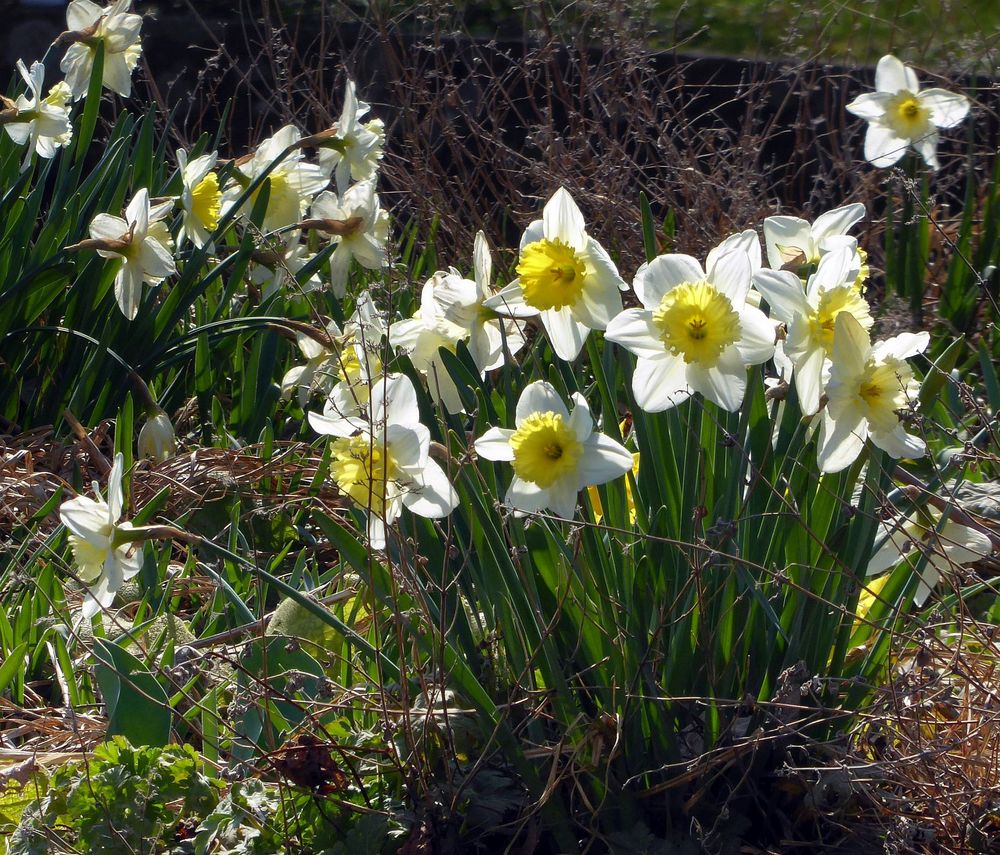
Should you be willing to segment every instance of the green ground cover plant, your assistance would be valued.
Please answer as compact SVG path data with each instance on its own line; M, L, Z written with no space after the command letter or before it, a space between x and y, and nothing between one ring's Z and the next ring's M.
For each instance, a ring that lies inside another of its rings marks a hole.
M0 112L0 417L3 421L0 682L5 719L0 814L7 852L725 852L817 841L849 851L917 851L932 830L955 852L996 838L996 761L976 761L995 751L996 523L966 492L997 478L997 268L1000 257L997 163L975 148L977 106L961 92L930 86L891 53L878 60L874 88L851 93L866 176L885 169L875 233L865 204L837 197L811 220L777 213L687 247L671 207L638 192L631 237L643 258L603 245L567 181L554 181L508 247L479 230L460 254L442 232L448 217L395 216L379 195L391 117L364 101L365 81L340 76L332 125L279 127L248 150L225 155L224 122L183 147L132 87L143 20L122 0L106 7L73 0L65 31L43 62L20 66ZM938 216L935 188L948 172L965 190L956 218ZM908 328L888 331L884 305L907 311ZM945 139L967 134L967 154L939 153ZM928 800L935 793L954 807L942 818Z

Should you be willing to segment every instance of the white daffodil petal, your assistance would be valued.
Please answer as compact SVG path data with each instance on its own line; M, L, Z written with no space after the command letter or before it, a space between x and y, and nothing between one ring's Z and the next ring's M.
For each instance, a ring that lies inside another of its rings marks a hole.
M655 358L663 356L665 348L657 327L653 324L651 311L642 309L626 309L614 318L605 331L605 339L620 345L640 358Z
M585 445L585 452L579 465L577 491L589 486L602 484L620 477L632 469L634 462L632 453L619 443L603 434L594 434Z
M514 457L513 449L510 444L510 438L515 434L513 430L496 427L492 427L482 436L475 440L474 447L478 456L494 461L512 461Z
M548 493L535 483L523 480L514 475L504 499L505 504L523 513L531 513L536 512L547 506Z
M560 416L568 422L569 413L561 397L552 385L545 381L535 381L524 388L516 405L515 424L519 427L527 417L537 412L550 412Z
M791 323L794 319L809 312L809 307L798 276L788 271L763 269L753 273L753 284L769 304L772 316L787 324Z
M579 252L586 248L585 220L582 213L570 194L564 187L560 187L546 204L543 210L544 237L549 240L560 240Z
M666 410L681 403L690 397L692 390L688 383L685 363L683 359L672 355L661 354L657 359L640 359L633 374L632 385L636 402L641 409L647 412L658 412Z
M451 513L458 504L458 496L441 467L435 461L427 461L413 477L413 481L402 497L402 504L412 512L428 518L441 518Z
M841 471L855 461L862 450L868 434L867 422L859 416L853 420L844 419L832 420L828 413L824 413L821 422L817 459L821 472L830 473Z
M819 242L829 236L844 235L851 227L864 218L866 212L864 204L852 203L822 214L814 221L811 231L815 240Z
M965 119L969 112L970 105L969 101L965 96L938 88L931 88L920 93L919 103L930 110L932 123L939 128L945 129L953 127Z
M908 145L908 140L899 136L891 127L875 123L869 125L864 144L864 155L866 160L878 167L883 168L893 165L904 155Z
M566 476L552 484L546 491L548 495L546 505L553 514L564 519L573 519L576 514L578 495L577 482Z
M923 439L907 433L901 425L897 425L892 431L871 431L870 436L873 443L891 456L898 459L914 459L924 456L926 452L926 445Z
M759 309L746 305L740 317L741 337L737 345L741 359L747 365L755 365L763 363L772 358L775 346L775 326Z
M691 388L729 412L736 412L743 403L747 384L746 367L736 347L730 347L722 355L715 366L706 368L697 363L688 364L686 372L688 383Z
M895 93L905 89L914 91L911 78L907 74L906 66L894 56L886 55L881 58L876 66L875 85L877 92Z
M571 307L565 307L560 309L549 309L541 312L541 319L553 349L558 357L568 362L575 360L579 355L590 332L590 328L576 319Z
M497 312L502 315L515 318L529 318L539 315L539 311L536 307L530 306L524 301L524 292L516 280L485 301L483 305L487 308Z

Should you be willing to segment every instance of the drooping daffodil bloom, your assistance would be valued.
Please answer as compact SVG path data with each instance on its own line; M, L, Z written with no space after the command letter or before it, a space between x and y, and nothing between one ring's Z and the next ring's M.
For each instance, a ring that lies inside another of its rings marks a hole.
M215 152L202 155L189 161L185 150L177 150L177 158L182 180L182 189L180 200L182 211L182 223L177 242L181 247L188 238L199 249L211 241L211 237L219 224L222 207L222 196L217 175L214 171L219 156Z
M627 289L613 262L601 245L587 234L583 215L567 190L561 187L544 206L542 219L531 223L522 236L516 279L497 294L485 301L485 306L503 315L516 318L540 317L556 355L563 360L572 361L578 356L591 330L603 330L622 309L620 291Z
M313 201L309 219L302 224L304 228L314 229L329 235L336 247L329 260L331 287L335 296L342 298L346 293L351 261L355 260L363 267L370 270L382 269L390 265L387 245L389 226L388 213L382 209L373 181L369 180L352 185L340 195L330 191L323 191Z
M848 230L865 216L865 206L859 203L853 203L821 214L813 223L798 217L778 215L765 218L763 225L765 244L769 267L774 270L788 270L797 273L816 265L824 254L845 245L856 245L854 239L847 235Z
M406 354L410 359L415 369L425 377L432 396L443 404L449 413L463 412L464 408L458 389L441 356L442 349L455 353L458 343L468 336L467 330L441 316L423 310L423 305L413 318L393 322L389 328L389 340L391 345ZM436 273L432 279L440 275Z
M908 517L881 521L878 539L882 541L869 563L867 573L871 576L886 572L905 560L915 567L922 554L928 557L921 572L914 600L921 607L942 577L946 577L954 567L976 562L992 554L992 544L988 536L974 528L953 521L950 517L941 525L942 511L928 506L916 510Z
M28 87L28 93L20 95L14 102L0 97L5 109L0 112L0 122L11 139L18 145L28 144L21 167L22 172L30 166L32 154L37 152L40 157L49 159L55 156L57 148L67 145L71 141L73 130L69 115L70 88L63 82L56 83L44 99L42 94L45 70L43 64L38 62L33 63L29 72L22 61L18 59L17 68Z
M124 464L123 455L119 453L115 458L109 477L107 499L100 499L99 484L92 484L97 499L82 495L63 503L59 510L60 521L67 527L79 579L88 587L82 609L84 619L88 620L100 610L110 607L116 593L125 581L135 576L142 567L142 549L134 544L136 528L126 521L121 521L123 509L122 477Z
M295 332L296 344L307 363L294 366L287 371L281 382L281 391L283 396L287 396L296 391L298 401L301 406L305 406L314 391L332 387L336 373L334 369L340 349L337 344L342 335L342 331L335 321L331 320L325 324L324 335L319 335L302 332Z
M969 101L965 96L939 88L921 90L915 71L891 55L881 57L876 67L875 92L863 94L846 106L847 111L869 122L864 148L865 158L876 167L887 167L896 163L911 145L932 169L938 169L937 147L939 138L938 130L954 127L965 118L969 110Z
M822 392L823 371L833 347L835 320L841 312L849 312L866 331L874 324L869 305L856 289L860 260L856 252L846 245L823 256L805 288L796 274L787 271L762 269L753 275L754 284L768 302L772 316L783 322L788 328L782 351L793 366L796 388L803 414L812 415L819 410Z
M177 442L174 427L167 413L161 409L154 409L148 416L139 433L137 445L139 455L157 462L163 462L173 456L177 450Z
M309 423L317 432L333 436L330 469L331 477L341 492L367 513L367 532L371 548L382 551L386 546L386 529L394 523L404 507L421 516L437 519L446 516L457 506L458 498L444 471L430 456L430 433L420 421L416 392L410 380L403 375L382 377L373 386L366 419L332 419L310 412Z
M344 104L336 129L336 134L320 144L318 156L320 166L327 175L334 174L338 192L343 195L351 180L356 182L373 179L383 154L385 139L384 122L376 117L363 124L360 120L370 111L370 105L358 99L354 81L347 79Z
M574 392L572 412L568 411L562 399L552 385L544 381L537 381L528 385L519 397L515 414L515 429L493 427L475 442L475 450L482 459L511 462L515 473L504 501L519 516L547 509L559 517L570 520L575 514L579 491L587 487L605 483L623 475L634 466L633 455L623 445L596 431L588 405L582 395Z
M822 414L817 458L822 472L839 472L856 460L868 438L878 447L894 458L915 458L925 455L926 446L922 438L906 433L898 413L909 408L920 389L906 360L924 351L929 343L929 333L904 333L872 345L867 330L850 311L841 311L835 319L830 375L826 388L827 402Z
M269 232L295 224L301 219L315 196L323 190L328 180L319 165L307 161L299 146L303 136L294 125L286 125L261 143L252 154L237 162L233 182L226 187L223 194L223 205L226 211L236 204L246 189L266 172L269 183L268 201L262 224L263 231ZM249 215L263 187L263 181L252 193L239 213ZM266 171L274 164L272 171Z
M60 65L75 101L87 95L98 45L103 44L103 63L102 86L127 98L131 91L131 76L141 53L139 39L142 17L130 11L132 0L115 0L105 8L89 0L72 0L67 7L67 23L69 32L62 37L71 41Z
M632 384L637 404L646 412L657 412L676 406L696 391L731 413L741 406L747 386L747 366L761 364L772 357L775 344L775 327L759 309L747 302L751 279L751 258L745 250L738 249L713 258L707 273L694 257L678 254L662 255L640 268L632 285L643 307L625 310L606 328L605 339L618 343L639 357Z
M124 218L102 213L91 222L90 229L91 240L76 245L76 249L94 249L104 258L121 259L121 265L114 280L114 290L119 307L127 319L133 320L137 312L143 283L156 285L175 272L171 234L163 221L173 206L173 199L152 204L147 190L143 188L133 198L126 209Z
M501 318L484 304L491 296L492 257L484 233L480 230L475 237L473 261L474 265L474 280L465 279L454 268L449 272L438 272L427 281L422 292L420 315L432 315L441 317L465 330L468 336L467 345L471 355L481 373L503 366L507 354L513 355L523 347L525 340L522 324L513 319Z

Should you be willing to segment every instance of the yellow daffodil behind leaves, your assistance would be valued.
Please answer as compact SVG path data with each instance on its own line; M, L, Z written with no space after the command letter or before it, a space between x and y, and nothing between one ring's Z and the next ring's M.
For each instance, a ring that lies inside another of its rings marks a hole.
M604 512L599 492L596 487L592 486L587 489L596 522L600 523L604 516ZM625 484L625 492L630 524L634 524L637 517L635 499L630 481L626 477ZM631 471L634 478L638 478L640 461L640 453L636 452L632 454L633 463ZM624 437L626 422L624 421L619 424L619 429Z

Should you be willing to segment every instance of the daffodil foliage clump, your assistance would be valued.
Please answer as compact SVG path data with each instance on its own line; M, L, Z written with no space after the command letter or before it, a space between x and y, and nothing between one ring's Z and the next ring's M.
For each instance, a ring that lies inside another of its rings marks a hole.
M17 708L62 708L88 744L111 734L149 748L182 741L197 748L212 785L261 777L267 788L239 784L223 806L156 829L190 852L259 851L279 813L290 850L305 843L294 805L345 837L373 827L378 850L447 839L457 848L488 842L571 852L596 839L618 852L679 843L692 818L734 809L730 835L768 836L766 822L751 830L752 799L773 783L793 733L805 751L853 725L852 715L889 672L892 640L992 582L960 569L990 556L998 535L953 498L957 483L992 475L998 387L988 335L976 343L984 385L951 372L977 358L969 343L915 330L879 335L869 297L880 276L858 238L869 212L845 199L811 221L778 214L719 239L705 258L671 250L642 198L645 264L630 267L595 240L570 187L551 187L516 247L496 246L481 232L465 257L437 261L422 224L394 222L378 191L387 128L347 79L340 118L331 128L282 126L248 152L229 152L217 137L177 150L154 126L154 110L130 96L143 19L123 0L107 6L72 0L65 32L43 61L24 64L1 113L0 408L12 445L53 423L52 455L5 451L4 468L30 487L9 505L2 582L0 689ZM877 167L915 153L935 169L937 134L966 120L966 97L920 86L913 71L890 56L880 62L876 89L847 108L870 123L865 153ZM997 260L970 202L968 224L950 264ZM47 773L22 770L41 795L24 816L63 816L80 793L46 795ZM887 230L892 258L919 259L922 222ZM312 796L275 812L276 779ZM101 101L117 110L111 125L100 124ZM64 773L54 787L86 786ZM31 743L27 726L6 740ZM65 76L45 90L57 64Z

